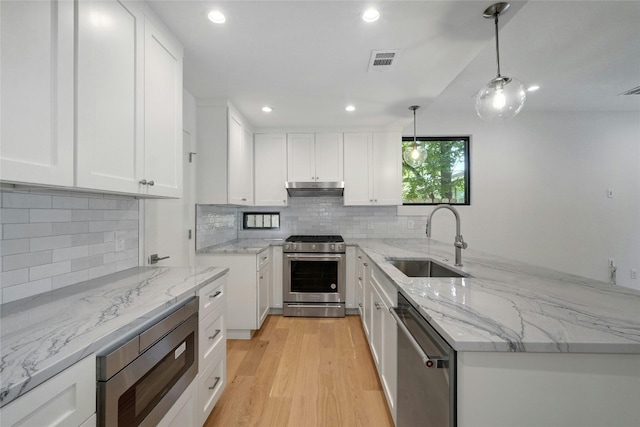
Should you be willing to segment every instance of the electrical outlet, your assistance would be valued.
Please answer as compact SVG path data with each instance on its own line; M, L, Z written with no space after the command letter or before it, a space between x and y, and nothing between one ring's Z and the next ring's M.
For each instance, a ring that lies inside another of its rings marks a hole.
M631 269L630 272L630 278L633 279L638 279L638 270L636 269Z
M125 250L125 242L127 234L127 232L125 231L116 231L115 234L115 252L120 252Z
M407 228L410 229L414 229L415 225L415 221L413 220L408 220L407 223Z

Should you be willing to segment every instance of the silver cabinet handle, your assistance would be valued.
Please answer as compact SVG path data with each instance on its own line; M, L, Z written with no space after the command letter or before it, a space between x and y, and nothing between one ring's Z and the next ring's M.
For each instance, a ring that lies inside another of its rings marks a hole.
M146 179L143 179L138 182L142 185L147 185L147 183Z
M358 307L363 307L362 303L357 304L360 306Z
M368 263L363 263L363 264L366 268L368 265Z
M243 201L247 201L247 199L245 198L240 199Z
M263 280L261 279L265 278L263 276L259 276L259 279Z
M158 261L170 258L170 256L160 257L159 258L158 254L151 254L149 259L149 263L152 264L156 264Z
M219 296L222 292L223 291L216 291L213 295L209 295L209 298L215 298Z
M380 310L381 309L381 305L377 302L374 303L374 304L377 310Z
M221 331L220 329L217 329L213 335L208 337L210 341L214 339L218 336Z
M148 185L150 186L154 186L154 182L155 181L151 180L149 182L148 180Z
M215 377L215 381L213 385L209 387L209 390L214 390L216 386L220 380L222 378L218 377Z

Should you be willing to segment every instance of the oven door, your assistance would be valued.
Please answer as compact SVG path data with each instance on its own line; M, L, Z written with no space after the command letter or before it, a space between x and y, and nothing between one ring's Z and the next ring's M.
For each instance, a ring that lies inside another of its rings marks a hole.
M345 302L345 278L346 272L345 262L346 254L286 253L284 257L284 289L283 298L285 302Z
M148 349L122 370L106 381L98 381L98 425L108 427L143 426L155 426L162 418L197 375L197 359L198 317L197 313L191 316L167 335Z

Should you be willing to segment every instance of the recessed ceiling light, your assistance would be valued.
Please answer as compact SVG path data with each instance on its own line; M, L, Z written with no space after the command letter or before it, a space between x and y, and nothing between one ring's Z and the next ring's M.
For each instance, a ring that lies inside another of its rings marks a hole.
M262 111L266 113L272 112L273 111L272 107L268 106L264 106L263 108L262 106Z
M378 20L380 16L380 13L375 9L368 9L363 13L362 18L365 22L374 22Z
M529 86L527 89L528 92L532 92L537 91L540 87L537 85L531 85L533 86Z
M355 111L355 106L351 105L349 105L345 107L345 110L349 112Z
M220 24L225 22L226 18L223 13L217 10L215 10L208 13L208 19L215 23Z

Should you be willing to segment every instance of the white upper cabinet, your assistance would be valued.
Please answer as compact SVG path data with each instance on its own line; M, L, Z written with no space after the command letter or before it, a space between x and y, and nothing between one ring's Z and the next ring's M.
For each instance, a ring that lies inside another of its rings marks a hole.
M287 206L287 195L285 187L287 165L286 140L286 134L256 134L254 138L255 168L255 206Z
M143 117L143 99L144 95L143 78L144 14L136 5L112 1L107 2L80 1L78 5L77 88L77 185L81 187L132 193L139 193L144 187L139 184L144 172L144 133L139 118Z
M344 198L344 205L402 205L402 182L400 157L401 151L401 132L361 132L361 133L344 133L344 179L345 183Z
M209 100L201 100L197 109L197 153L199 166L196 171L197 193L196 202L200 204L214 204L253 205L253 135L243 119L233 107L225 105L209 105Z
M144 89L144 128L145 142L144 146L145 160L144 177L148 182L147 189L149 194L170 197L182 197L182 93L182 65L183 51L181 46L165 33L161 31L146 18L145 22Z
M60 1L32 1L0 2L0 81L1 101L0 112L0 180L4 181L63 186L73 186L74 36L74 2Z
M77 103L77 165L76 186L84 188L152 196L182 197L181 135L182 131L182 47L166 32L161 31L148 17L146 8L139 2L93 1L78 2Z
M314 181L343 181L343 138L342 133L321 133L313 134L287 134L287 180L307 182Z

